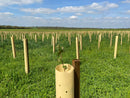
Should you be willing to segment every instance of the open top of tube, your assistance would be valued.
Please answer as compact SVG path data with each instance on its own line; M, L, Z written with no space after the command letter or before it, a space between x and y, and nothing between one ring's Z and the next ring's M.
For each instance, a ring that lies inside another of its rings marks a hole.
M73 66L72 66L69 64L61 64L57 66L56 65L56 70L60 72L69 72L73 70L74 70ZM66 66L67 68L68 69L64 69L63 66Z

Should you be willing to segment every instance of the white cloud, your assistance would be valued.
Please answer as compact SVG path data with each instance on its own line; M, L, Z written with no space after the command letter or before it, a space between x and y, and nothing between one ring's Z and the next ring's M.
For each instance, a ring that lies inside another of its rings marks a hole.
M55 9L43 8L38 8L34 9L30 8L25 9L27 8L21 9L21 11L28 12L35 14L38 13L49 14L58 12L63 13L85 13L94 14L100 11L105 11L113 8L117 8L119 6L117 4L113 3L106 2L96 3L95 2L90 5L82 6L67 6Z
M33 9L29 8L25 9L26 8L22 9L21 10L21 11L28 12L35 14L40 13L46 14L50 14L56 12L55 10L47 8L41 8Z
M53 17L50 19L58 20L62 20L62 18L57 17Z
M104 17L104 19L109 20L109 19L113 19L113 17Z
M124 0L126 1L122 1L122 3L130 3L130 0Z
M118 17L114 17L117 19L123 19L119 16L116 16Z
M115 3L103 2L99 3L93 3L87 7L89 8L87 9L94 9L98 11L103 11L108 10L113 8L117 8L119 5Z
M4 13L0 13L0 17L10 16L14 14L10 12L2 12Z
M21 18L25 19L25 17L28 21L30 19L37 20L42 20L42 18L40 17L28 16L22 16Z
M130 14L130 10L129 10L124 13L129 14Z
M39 3L40 3L44 0L0 0L0 6L14 5L16 4L17 5L28 4Z
M77 18L75 19L73 15L73 17L74 19L69 18L71 17L65 18L59 18L57 17L45 19L41 17L27 16L20 16L15 17L10 15L10 16L5 15L4 17L0 17L1 23L1 25L10 25L27 26L53 26L70 27L86 27L90 28L88 27L95 28L130 28L130 17L110 17L94 18L90 17L82 18Z
M75 13L75 15L79 16L83 15L80 13Z
M79 17L75 16L70 16L69 18L71 19L75 19Z
M97 3L93 3L87 7L89 8L87 9L96 9L97 10L102 9L103 6Z
M87 11L87 13L92 14L96 13L97 12L91 11Z
M114 3L107 3L106 7L109 9L110 8L116 8L120 5L118 5Z
M84 6L65 6L67 7L57 8L57 11L62 12L82 12L86 9L85 8Z
M82 12L86 12L94 10L101 11L108 10L112 8L117 8L118 6L118 4L106 2L96 3L95 2L90 5L82 6L68 6L60 8L57 8L57 11L62 12L77 12L75 13Z

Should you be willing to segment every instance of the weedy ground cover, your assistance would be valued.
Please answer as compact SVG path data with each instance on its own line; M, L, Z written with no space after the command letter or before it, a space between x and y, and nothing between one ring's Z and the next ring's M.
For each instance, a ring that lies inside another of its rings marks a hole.
M53 54L51 42L51 34L48 39L47 39L46 35L44 41L43 43L42 41L42 36L38 36L38 41L36 42L27 35L26 36L28 39L29 56L30 72L27 76L25 73L24 66L23 41L14 39L15 40L16 54L16 59L13 59L12 55L12 51L10 39L9 35L8 34L8 38L2 42L0 42L0 97L3 98L16 98L33 98L31 97L38 98L55 98L55 66L60 64L57 61L57 55ZM113 44L111 48L110 47L110 38L109 40L107 33L103 38L102 36L101 46L99 50L98 49L98 39L96 39L96 35L92 35L92 41L90 44L89 39L89 35L83 36L83 49L80 53L80 59L81 63L80 68L80 94L81 98L129 98L130 96L130 63L129 44L127 40L127 36L123 36L123 43L121 47L120 42L120 36L119 34L118 50L117 59L113 59L115 39L114 34L113 39ZM57 44L58 45L59 44L64 47L63 59L65 63L72 63L72 60L76 58L75 49L75 35L71 39L72 42L71 46L69 45L68 38L63 35L62 35L59 40Z

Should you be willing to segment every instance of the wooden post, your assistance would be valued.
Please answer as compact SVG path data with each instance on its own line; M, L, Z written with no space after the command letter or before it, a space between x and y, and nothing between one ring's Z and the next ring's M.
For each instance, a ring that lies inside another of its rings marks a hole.
M75 58L72 62L72 64L74 68L74 98L80 98L80 60L76 59Z
M110 48L112 45L112 32L111 34L110 43Z
M1 41L3 44L3 34L1 34Z
M15 35L16 39L17 41L18 39L18 34Z
M56 33L56 43L57 45L57 41L58 33Z
M99 36L98 43L98 50L100 47L101 37L101 33Z
M6 40L6 34L4 34L4 40Z
M53 49L53 53L55 53L55 39L53 34L52 39Z
M27 38L25 36L25 32L23 35L23 39Z
M27 39L23 39L24 51L24 55L25 67L25 73L28 74L29 72L29 62L28 49L28 40Z
M12 34L11 40L12 48L13 58L16 58L16 53L15 49L14 38Z
M40 33L38 31L37 33L38 37L40 37Z
M37 42L37 35L35 33L35 42Z
M44 42L44 32L42 35L42 42Z
M116 36L115 40L115 44L114 55L114 59L116 59L117 52L118 40L118 36Z
M76 37L76 59L79 59L79 48L78 37Z
M92 35L91 32L87 33L89 34L90 44L91 42L92 39L91 38Z
M82 35L80 35L80 50L82 50Z
M23 39L21 38L22 36L20 32L19 39L19 40Z
M121 46L122 44L122 33L121 35Z
M49 34L47 33L46 32L47 40L49 38Z

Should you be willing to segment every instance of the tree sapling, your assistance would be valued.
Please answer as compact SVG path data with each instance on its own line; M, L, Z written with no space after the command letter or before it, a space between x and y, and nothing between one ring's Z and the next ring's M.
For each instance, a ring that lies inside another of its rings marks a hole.
M57 45L56 49L57 47L57 50L58 62L61 62L63 65L64 72L67 68L68 67L63 64L62 54L64 51L64 47L62 47L59 45Z

